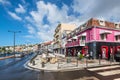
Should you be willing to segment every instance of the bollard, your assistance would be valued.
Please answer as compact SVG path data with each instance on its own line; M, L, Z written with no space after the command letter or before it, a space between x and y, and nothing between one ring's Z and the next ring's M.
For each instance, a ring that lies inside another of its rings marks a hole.
M88 67L88 58L86 56L86 67Z
M71 62L71 58L67 58L67 63L70 63Z
M101 63L100 57L101 57L99 53L99 66Z
M43 61L41 64L42 69L44 66L45 68L45 63Z
M77 65L76 65L78 68L78 58L76 58L77 62Z
M35 65L35 61L33 59L32 64L33 65Z
M58 64L57 69L61 68L59 66L59 61L58 59Z
M113 60L111 53L110 55L110 66L112 63L112 58Z

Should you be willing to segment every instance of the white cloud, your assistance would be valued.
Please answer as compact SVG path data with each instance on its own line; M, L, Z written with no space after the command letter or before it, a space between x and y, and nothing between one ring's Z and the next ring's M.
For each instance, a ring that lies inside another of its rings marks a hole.
M32 38L32 39L36 37L32 35L26 35L23 37L28 38Z
M4 5L10 5L11 3L7 0L0 0L0 3Z
M120 22L120 15L119 17L120 11L119 12L120 6L120 0L74 0L72 7L73 8L75 12L82 13L81 19L82 18L81 20L86 19L87 20L89 18L94 17L98 18L101 17L105 19L106 20L112 21L111 20L111 16L114 20L115 21L119 19Z
M75 24L76 26L80 26L78 25L82 24L90 18L94 17L97 18L102 18L106 20L120 21L120 15L119 17L120 11L119 12L120 6L120 4L119 6L120 1L118 0L87 0L73 0L73 3L69 6L65 5L64 3L60 9L57 5L47 2L46 4L44 1L40 1L36 2L36 8L38 9L29 12L30 16L25 17L25 19L31 24L35 26L33 27L32 26L32 30L34 28L35 32L32 35L34 34L36 37L43 41L50 40L52 40L53 39L54 29L57 27L58 23L66 23ZM72 7L73 14L69 14L68 16L69 11ZM81 15L77 15L76 17L76 13L78 13ZM30 28L28 28L28 29L30 33Z
M13 19L21 21L23 19L15 14L15 13L8 11L8 13Z
M43 1L39 1L35 4L37 5L37 10L35 11L31 11L30 13L31 17L29 16L28 15L25 19L29 22L32 23L32 24L37 27L33 27L37 29L35 30L37 30L35 34L36 34L37 38L38 38L43 41L46 40L44 41L48 40L52 40L53 38L54 30L58 24L59 22L68 23L72 23L77 24L73 21L76 21L76 19L74 15L69 15L68 17L68 13L69 7L67 5L63 4L63 5L60 9L57 5L50 3L46 3ZM48 23L47 24L44 20L45 17Z
M19 7L14 10L18 13L25 13L26 12L24 8L21 4L18 4Z
M95 0L75 0L73 2L72 8L73 8L74 12L78 12L82 14L84 14L85 12L88 12L88 10L92 10L90 8L92 3L93 4ZM95 6L93 5L93 6Z
M35 29L30 25L27 25L28 31L30 34L34 34L35 33Z

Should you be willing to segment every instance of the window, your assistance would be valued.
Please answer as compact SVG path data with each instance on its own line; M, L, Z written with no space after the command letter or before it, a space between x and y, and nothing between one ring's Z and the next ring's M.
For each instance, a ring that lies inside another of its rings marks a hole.
M77 28L76 31L77 34L79 32L79 28Z
M101 39L102 40L106 40L107 38L107 34L102 34L100 35Z
M105 22L101 20L99 20L99 24L102 26L105 26Z
M82 40L86 40L86 36L82 36Z
M116 36L115 35L115 40L118 41L120 40L120 35Z
M115 24L115 26L118 30L120 28L119 25L120 24Z

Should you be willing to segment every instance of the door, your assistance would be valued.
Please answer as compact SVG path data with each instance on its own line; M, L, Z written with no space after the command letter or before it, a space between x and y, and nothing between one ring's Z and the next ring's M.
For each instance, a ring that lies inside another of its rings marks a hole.
M120 52L120 46L117 46L116 49L116 53Z
M114 54L113 55L115 54L115 48L116 47L112 46L110 48L110 54Z
M107 58L108 60L108 46L102 46L101 49L102 54L102 58Z
M82 54L86 55L87 53L88 55L88 46L84 46L82 49Z

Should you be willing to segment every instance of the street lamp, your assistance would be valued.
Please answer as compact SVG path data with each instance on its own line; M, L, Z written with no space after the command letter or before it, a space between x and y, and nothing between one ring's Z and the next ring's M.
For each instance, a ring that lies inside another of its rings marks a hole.
M8 32L10 32L14 34L13 44L14 46L14 50L13 48L14 52L13 50L14 54L14 58L15 56L15 39L16 33L21 33L21 31L9 31L8 29Z

